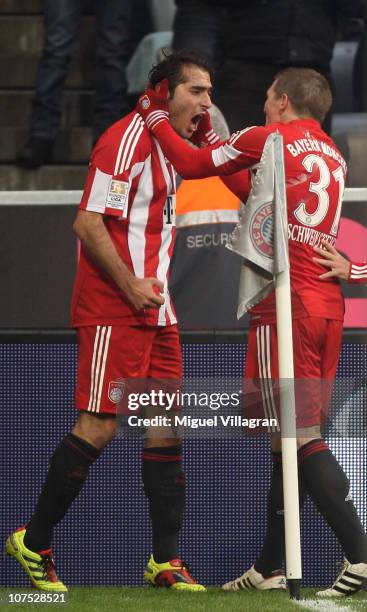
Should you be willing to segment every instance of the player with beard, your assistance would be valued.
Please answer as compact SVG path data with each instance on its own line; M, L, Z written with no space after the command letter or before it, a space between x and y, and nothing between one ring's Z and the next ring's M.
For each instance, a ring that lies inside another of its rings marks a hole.
M136 110L110 127L99 140L91 155L88 174L74 229L82 244L72 299L72 325L78 330L78 362L76 404L79 414L75 424L53 453L46 478L34 512L26 526L16 529L6 540L6 552L16 558L26 571L35 587L48 591L66 591L66 586L57 578L51 546L53 531L84 486L91 466L114 437L117 429L116 409L121 397L120 379L180 379L182 374L182 357L174 308L168 291L168 272L175 239L175 170ZM144 577L151 585L193 592L206 590L192 578L178 553L178 537L182 525L185 497L185 477L182 467L182 452L179 438L148 431L142 455L142 476L145 493L148 499L153 536L153 549ZM192 53L178 52L167 57L153 68L149 76L153 86L166 79L170 90L168 104L171 126L180 137L194 140L198 120L211 106L211 76L206 61Z

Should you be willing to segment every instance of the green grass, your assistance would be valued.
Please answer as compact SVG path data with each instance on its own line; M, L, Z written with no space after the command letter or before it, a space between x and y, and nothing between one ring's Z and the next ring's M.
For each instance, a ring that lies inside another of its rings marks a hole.
M351 598L344 598L339 600L316 601L314 595L317 589L302 589L301 593L302 601L294 603L290 600L287 592L247 592L225 593L218 588L210 587L207 593L186 594L169 591L163 589L123 587L74 587L69 590L69 605L1 605L0 612L15 610L59 610L85 612L173 612L187 612L191 610L195 612L218 612L223 611L260 612L295 612L310 609L333 612L352 610L360 612L367 609L367 593L361 593ZM12 589L0 589L0 596L3 602L6 595ZM20 592L36 593L35 589L24 589Z

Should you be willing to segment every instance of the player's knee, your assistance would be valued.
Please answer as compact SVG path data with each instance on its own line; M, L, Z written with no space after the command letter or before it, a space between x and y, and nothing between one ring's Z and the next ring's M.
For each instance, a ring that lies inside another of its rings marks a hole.
M307 444L314 440L318 440L322 437L319 426L315 426L313 427L304 428L300 429L297 429L297 450L298 450Z
M158 437L156 438L152 437L148 437L145 443L144 448L165 448L173 446L175 447L180 445L182 441L178 438L168 438Z
M72 431L76 435L84 439L98 449L101 449L111 442L115 436L117 431L117 421L115 417L113 417L102 415L91 415L84 413L82 413L79 418Z

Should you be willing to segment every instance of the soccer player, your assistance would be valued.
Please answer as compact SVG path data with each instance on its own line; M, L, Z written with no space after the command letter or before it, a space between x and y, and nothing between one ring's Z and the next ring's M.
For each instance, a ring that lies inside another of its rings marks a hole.
M314 257L314 261L327 268L330 270L320 275L321 280L333 277L337 277L341 279L346 280L350 283L357 284L367 284L367 262L361 263L351 262L340 254L333 246L326 242L322 242L322 248L314 246L314 251L321 257L317 258Z
M336 596L351 595L360 589L367 574L367 537L349 494L349 481L321 435L323 404L321 394L312 381L332 381L335 376L341 346L344 303L339 283L331 278L319 281L321 266L313 261L313 244L319 244L323 238L333 245L337 237L346 172L345 161L329 136L322 131L320 124L331 106L332 96L326 79L314 70L289 68L278 73L268 90L265 105L266 125L249 127L232 135L225 143L219 143L202 150L195 150L186 145L169 126L167 107L162 95L163 85L160 94L150 89L139 101L138 108L167 156L184 179L230 174L250 167L254 176L268 135L277 131L283 136L287 190L289 249L290 258L295 378L305 380L311 392L296 395L298 436L297 440L301 505L307 493L335 533L345 552L346 560L340 573L332 587L319 592L319 596ZM285 577L281 569L284 557L284 532L281 451L280 435L272 436L273 470L268 502L268 529L263 547L254 565L239 578L224 585L224 590L285 588ZM274 292L251 310L249 341L245 377L260 380L269 403L267 409L274 410L270 384L278 375L275 298ZM244 202L248 192L247 174L241 171L237 186L234 175L231 187ZM209 129L209 123L206 115L199 125L199 131Z
M147 378L180 380L182 370L182 360L176 319L168 288L168 271L175 238L175 171L135 110L110 127L101 138L92 153L85 187L74 228L81 241L81 252L72 299L72 324L77 330L79 348L76 397L76 407L80 412L72 431L66 435L51 457L48 473L34 513L26 525L14 531L6 540L6 552L19 561L37 588L49 591L67 590L56 574L51 547L53 528L61 520L85 484L89 469L116 434L116 407L121 398L120 379ZM142 478L149 505L153 536L153 550L144 577L153 586L189 591L206 591L192 577L178 553L178 538L183 519L185 486L180 439L156 431L154 436L149 431L142 456ZM149 76L152 85L167 79L170 91L168 104L171 125L181 137L194 138L199 119L211 105L211 78L207 63L192 53L178 52L167 57L153 68Z

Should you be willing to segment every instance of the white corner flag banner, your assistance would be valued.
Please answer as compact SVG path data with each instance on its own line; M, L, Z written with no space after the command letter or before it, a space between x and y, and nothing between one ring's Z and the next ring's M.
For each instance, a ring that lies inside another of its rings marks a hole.
M242 204L239 221L233 232L227 248L240 255L244 258L240 279L238 308L237 317L239 318L266 297L274 287L274 275L289 269L287 229L287 214L283 146L283 139L280 134L274 133L267 138L248 199L246 205Z
M242 207L240 219L232 235L228 248L244 258L240 281L238 310L237 314L239 318L268 295L275 288L279 376L281 436L286 555L286 573L292 598L299 599L300 581L302 574L299 509L295 399L293 352L291 296L287 227L287 211L283 146L283 137L275 133L268 136L247 203Z

